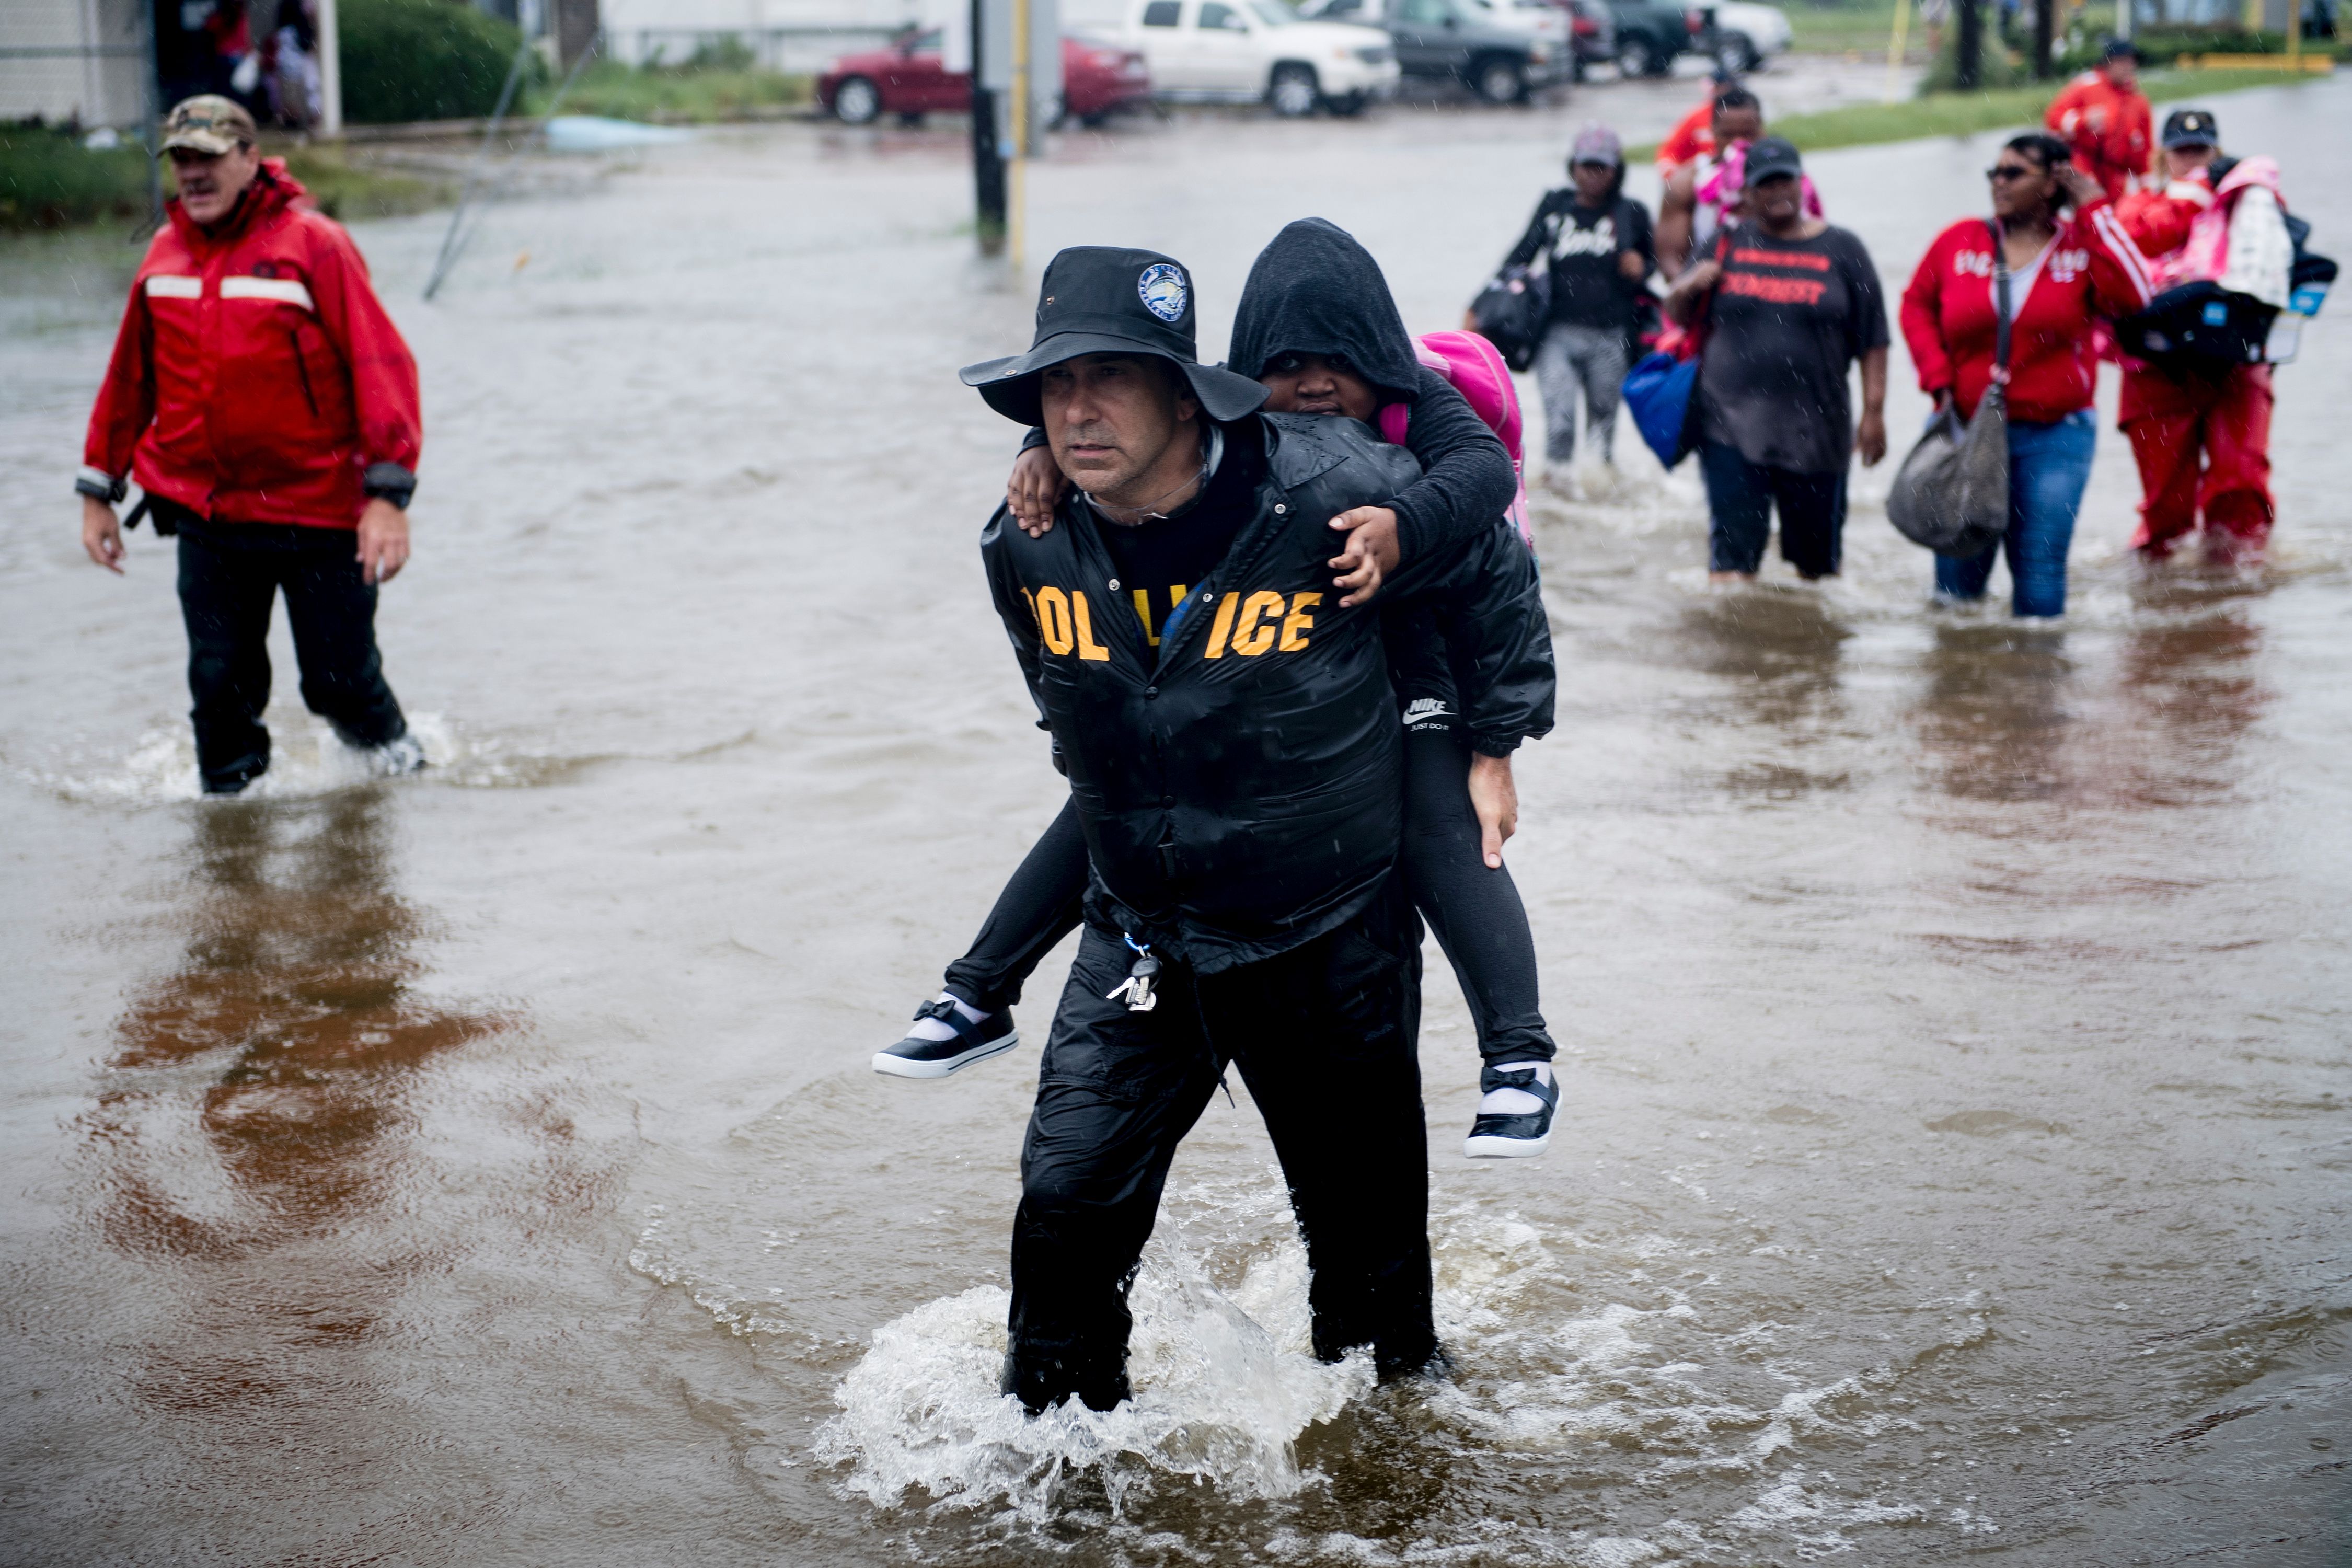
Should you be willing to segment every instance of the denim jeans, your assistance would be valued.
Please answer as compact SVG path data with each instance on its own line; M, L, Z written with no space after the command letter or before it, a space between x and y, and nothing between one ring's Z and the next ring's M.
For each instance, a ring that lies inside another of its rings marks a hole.
M1997 554L2006 554L2012 584L2014 614L2021 616L2054 616L2064 613L2066 564L2071 539L2093 462L2096 435L2094 413L2086 408L2047 424L2011 423L2008 429L2011 468L2010 523L2001 542L1971 558L1937 557L1934 576L1938 593L1956 600L1976 600L1985 594Z

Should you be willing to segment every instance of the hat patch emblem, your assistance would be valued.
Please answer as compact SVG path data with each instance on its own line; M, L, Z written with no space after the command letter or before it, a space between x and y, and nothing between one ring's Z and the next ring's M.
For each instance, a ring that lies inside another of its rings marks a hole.
M1159 319L1172 325L1181 320L1188 304L1188 286L1179 267L1167 263L1156 263L1145 268L1139 278L1139 292L1144 305Z

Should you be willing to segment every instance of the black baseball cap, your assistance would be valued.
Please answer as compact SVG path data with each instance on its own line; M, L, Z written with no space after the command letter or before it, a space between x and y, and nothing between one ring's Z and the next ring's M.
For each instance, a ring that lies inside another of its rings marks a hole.
M2145 61L2145 57L2140 49L2129 40L2117 37L2108 37L2102 44L2099 57L2102 62L2122 58L2129 58L2137 63Z
M1802 169L1801 156L1791 142L1781 137L1766 136L1751 143L1746 153L1742 178L1743 186L1752 186L1770 178L1800 176Z
M1097 247L1064 248L1049 263L1043 278L1032 347L1027 353L966 366L959 373L963 383L978 389L989 406L1020 425L1043 423L1040 376L1050 366L1089 353L1141 353L1163 358L1179 366L1208 417L1220 422L1236 420L1256 410L1268 393L1255 381L1198 361L1193 289L1188 269L1170 257L1150 251Z
M2161 133L2161 145L2167 149L2191 146L2219 147L2218 121L2212 112L2200 109L2180 109L2173 111L2166 118Z

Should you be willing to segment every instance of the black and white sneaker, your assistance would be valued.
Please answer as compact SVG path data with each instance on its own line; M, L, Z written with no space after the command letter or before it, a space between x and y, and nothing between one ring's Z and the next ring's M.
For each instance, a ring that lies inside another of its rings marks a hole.
M1477 1159L1537 1157L1548 1147L1559 1092L1548 1062L1519 1062L1481 1067L1482 1103L1464 1148L1465 1158Z
M877 1073L913 1079L944 1078L968 1066L1014 1047L1020 1040L1009 1011L983 1015L944 992L939 998L916 1009L914 1026L904 1038L874 1057L873 1067Z

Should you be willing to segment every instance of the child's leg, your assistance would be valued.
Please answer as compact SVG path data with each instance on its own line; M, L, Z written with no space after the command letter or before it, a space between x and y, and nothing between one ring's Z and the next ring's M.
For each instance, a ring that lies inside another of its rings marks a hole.
M1467 735L1450 715L1447 721L1418 722L1406 732L1406 816L1402 858L1415 901L1454 966L1477 1026L1481 1056L1489 1063L1549 1061L1557 1053L1539 1010L1538 975L1531 931L1508 868L1490 869L1482 860L1480 827L1466 788L1471 751Z
M947 990L918 1009L908 1035L873 1058L876 1071L906 1078L940 1078L1013 1047L1019 1041L1008 1009L1019 999L1022 984L1048 951L1078 924L1088 869L1087 852L1074 805L1066 804L999 896L971 948L946 972Z
M1080 923L1081 903L1087 881L1087 851L1074 802L1068 802L1012 876L993 906L970 950L945 971L946 990L983 1014L1000 1012L1019 1002L1023 984L1048 952Z

